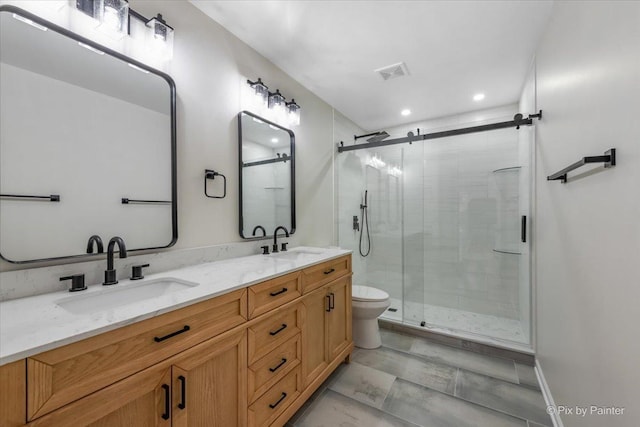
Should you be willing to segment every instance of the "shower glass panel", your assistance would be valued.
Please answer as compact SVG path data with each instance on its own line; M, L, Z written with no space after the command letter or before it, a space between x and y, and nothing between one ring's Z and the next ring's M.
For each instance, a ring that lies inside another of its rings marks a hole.
M496 130L419 142L345 152L337 156L338 228L340 246L354 250L354 283L383 289L391 296L391 306L382 318L445 333L515 347L530 347L530 310L529 243L522 242L521 223L523 216L529 217L531 128ZM354 229L354 215L362 223L361 205L365 191L368 192L368 212L370 227L371 252L366 258L359 255L360 231Z

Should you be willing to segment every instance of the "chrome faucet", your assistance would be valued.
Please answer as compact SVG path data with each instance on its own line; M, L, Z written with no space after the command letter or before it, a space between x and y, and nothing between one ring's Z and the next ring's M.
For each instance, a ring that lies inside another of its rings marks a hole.
M88 254L92 254L93 252L93 248L95 242L97 253L103 253L104 251L103 242L99 235L92 235L89 239L87 245L86 253Z
M119 256L121 259L127 257L127 253L125 244L122 238L118 236L111 238L108 244L107 255L107 269L104 274L105 279L102 285L113 285L118 283L116 276L116 271L114 268L114 247L117 243L119 251Z
M289 237L290 235L287 229L283 226L278 226L274 231L274 242L272 250L272 253L275 253L279 252L277 244L277 232L281 229L285 231L286 237ZM286 251L286 244L288 243L283 243L282 246L282 251Z
M261 230L263 232L263 236L261 237L266 237L266 231L263 226L257 225L258 226L254 227L252 234L252 236L256 236L256 234L257 230Z

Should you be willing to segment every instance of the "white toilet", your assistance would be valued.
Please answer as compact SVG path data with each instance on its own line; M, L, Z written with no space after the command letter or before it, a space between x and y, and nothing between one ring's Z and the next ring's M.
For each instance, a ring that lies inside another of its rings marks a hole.
M384 291L372 287L353 285L352 290L353 341L356 347L371 349L377 348L381 346L381 341L377 319L390 305L389 295Z

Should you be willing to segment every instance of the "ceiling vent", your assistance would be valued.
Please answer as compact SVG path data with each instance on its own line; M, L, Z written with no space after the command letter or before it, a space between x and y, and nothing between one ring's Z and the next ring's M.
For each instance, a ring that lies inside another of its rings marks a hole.
M405 62L399 63L387 66L374 70L374 72L378 73L385 81L388 80L409 75Z

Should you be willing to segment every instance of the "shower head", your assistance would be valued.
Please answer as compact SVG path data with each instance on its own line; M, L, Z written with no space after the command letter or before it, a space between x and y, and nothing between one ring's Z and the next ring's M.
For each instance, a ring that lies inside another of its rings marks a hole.
M390 135L385 131L380 131L382 132L378 132L373 136L367 139L366 141L370 143L379 142L389 137Z

